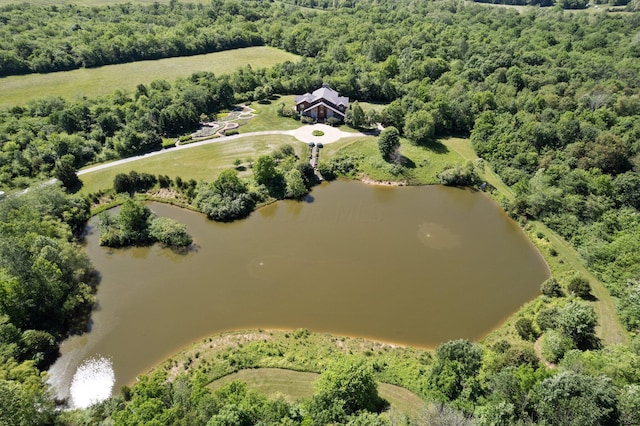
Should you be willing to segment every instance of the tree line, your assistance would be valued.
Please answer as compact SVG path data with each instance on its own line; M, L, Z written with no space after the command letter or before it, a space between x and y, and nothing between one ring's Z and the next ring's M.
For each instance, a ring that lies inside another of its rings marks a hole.
M0 76L33 73L42 73L92 67L136 61L200 54L265 44L264 37L253 22L262 19L265 8L261 2L226 2L218 1L206 6L175 2L168 4L157 3L147 6L123 3L105 7L86 7L71 5L35 6L27 4L10 4L0 8L0 37L4 40L0 49Z
M95 300L94 296L97 276L85 252L76 242L89 216L89 203L81 197L69 196L57 185L33 189L19 196L9 197L0 201L0 422L7 424L52 424L55 418L55 403L42 374L58 357L58 344L71 334L85 332Z

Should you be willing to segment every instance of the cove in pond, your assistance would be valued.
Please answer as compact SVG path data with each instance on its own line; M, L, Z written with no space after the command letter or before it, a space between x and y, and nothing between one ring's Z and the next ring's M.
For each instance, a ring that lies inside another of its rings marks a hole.
M90 222L86 249L101 277L91 332L68 339L61 348L62 355L49 373L61 397L71 397L72 404L81 405L69 391L77 371L103 371L97 383L113 385L114 390L133 382L136 376L195 340L212 333L249 328L307 328L313 331L355 336L419 347L432 347L455 338L478 339L496 327L523 304L537 296L540 284L548 277L547 265L519 227L491 200L482 193L446 187L382 187L338 181L315 188L306 202L284 201L260 209L245 220L225 224L209 221L201 214L153 202L149 207L160 216L168 216L186 224L197 248L184 256L158 246L115 250L100 247L94 221ZM116 376L109 382L110 372L85 366L92 360L108 361Z

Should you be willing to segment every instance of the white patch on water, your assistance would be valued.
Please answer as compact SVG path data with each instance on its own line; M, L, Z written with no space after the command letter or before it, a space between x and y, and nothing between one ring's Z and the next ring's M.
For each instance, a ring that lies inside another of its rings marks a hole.
M101 357L85 359L74 374L70 388L71 406L74 408L86 408L91 405L109 398L115 381L115 376L112 364L109 359Z

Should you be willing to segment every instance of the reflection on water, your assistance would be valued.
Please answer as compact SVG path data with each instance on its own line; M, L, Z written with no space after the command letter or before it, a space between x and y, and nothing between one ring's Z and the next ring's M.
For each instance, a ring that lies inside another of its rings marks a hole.
M70 403L73 408L86 408L93 404L104 400L110 397L115 380L115 376L111 361L106 358L100 357L92 358L83 361L73 376L70 388Z
M441 224L429 222L419 225L418 230L418 238L426 247L434 249L451 249L460 245L460 238L450 229Z
M263 208L244 221L217 224L194 212L162 204L150 204L156 213L185 223L199 249L181 255L158 246L111 251L99 246L97 231L88 233L86 251L103 277L96 294L100 309L94 311L92 332L66 340L61 347L62 356L50 371L61 396L68 395L74 375L86 360L106 356L111 361L115 377L114 390L133 382L137 375L199 338L217 332L250 328L309 329L313 331L361 337L429 348L454 338L479 339L537 294L540 284L549 275L545 263L520 229L484 194L442 187L379 188L352 182L333 182L313 189L313 202L284 201Z

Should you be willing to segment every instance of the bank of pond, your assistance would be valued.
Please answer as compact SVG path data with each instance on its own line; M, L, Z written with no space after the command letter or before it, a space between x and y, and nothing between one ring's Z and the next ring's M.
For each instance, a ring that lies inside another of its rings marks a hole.
M442 187L382 187L347 181L338 181L317 186L303 201L284 200L259 209L247 219L229 223L214 222L199 213L160 203L147 204L155 214L182 222L194 239L191 250L185 254L157 246L110 249L100 246L95 217L87 226L86 251L101 275L91 332L68 339L61 347L62 355L49 372L60 397L76 401L72 392L74 380L79 381L93 361L107 360L113 372L113 380L102 380L116 390L133 383L137 376L190 343L212 333L244 329L305 329L338 335L356 336L403 345L431 348L454 338L480 339L539 293L540 284L549 276L547 265L521 229L485 194L465 189Z

